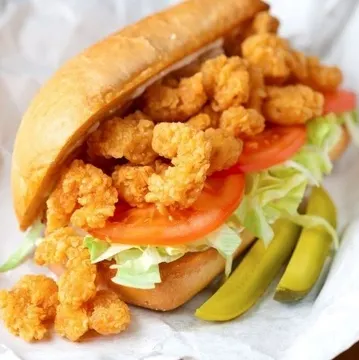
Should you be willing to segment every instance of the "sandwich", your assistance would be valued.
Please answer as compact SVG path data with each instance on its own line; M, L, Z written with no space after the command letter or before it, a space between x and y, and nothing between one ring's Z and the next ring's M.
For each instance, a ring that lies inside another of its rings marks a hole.
M356 128L355 94L340 87L344 76L338 67L323 65L318 58L308 56L294 49L289 42L278 35L279 20L269 14L268 6L259 0L189 0L131 25L95 44L67 62L42 87L29 106L18 130L14 147L11 178L14 207L21 230L28 230L26 248L36 247L33 258L37 265L49 267L58 277L57 282L43 275L26 275L10 290L0 292L0 307L5 324L11 332L29 341L43 338L52 322L58 334L73 341L80 340L90 329L104 335L119 333L127 328L130 321L129 304L159 311L168 311L178 308L207 286L221 273L230 274L233 260L242 253L259 237L267 246L274 237L272 226L280 218L295 218L308 186L319 186L332 169L334 161L345 151ZM28 250L16 253L0 270L9 270L22 261Z

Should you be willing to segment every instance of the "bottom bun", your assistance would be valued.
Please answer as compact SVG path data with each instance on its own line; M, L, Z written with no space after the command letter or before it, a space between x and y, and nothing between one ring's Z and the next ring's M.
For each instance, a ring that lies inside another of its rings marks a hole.
M188 301L207 286L214 278L224 270L225 260L215 249L211 248L203 252L189 253L174 262L160 264L161 283L157 284L154 289L139 289L118 285L110 280L115 274L116 270L109 268L110 262L106 262L99 264L99 275L104 283L109 287L115 290L126 303L154 310L163 311L172 310L182 305ZM241 233L242 243L235 255L236 257L240 254L253 242L254 238L246 229Z

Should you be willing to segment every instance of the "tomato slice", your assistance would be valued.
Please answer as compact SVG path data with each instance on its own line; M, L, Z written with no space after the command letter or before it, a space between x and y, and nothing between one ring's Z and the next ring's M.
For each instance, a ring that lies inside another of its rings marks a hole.
M339 114L345 112L354 110L356 107L356 96L353 92L345 90L339 90L332 93L325 93L324 113L331 113L331 112Z
M172 211L167 214L161 214L153 204L143 208L134 208L126 209L126 205L120 203L114 217L108 222L104 228L91 230L91 234L101 239L116 243L139 245L167 245L182 244L196 240L206 235L215 230L222 225L238 206L244 193L245 181L243 174L237 174L222 178L211 177L207 179L204 189L196 202L188 209Z
M258 135L244 141L243 151L237 164L232 168L228 170L227 174L232 174L240 172L254 172L262 170L281 163L292 157L306 142L306 130L305 126L289 126L283 127L275 126L277 127L268 128Z

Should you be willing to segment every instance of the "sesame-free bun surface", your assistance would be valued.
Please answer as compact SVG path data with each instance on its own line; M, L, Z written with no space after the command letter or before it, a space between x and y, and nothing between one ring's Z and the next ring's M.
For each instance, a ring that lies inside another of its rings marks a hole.
M124 107L135 90L166 69L223 36L256 13L267 7L259 0L189 0L167 10L148 17L133 25L129 26L87 49L63 65L40 90L31 103L21 122L15 141L12 165L12 183L13 201L20 228L24 230L31 225L42 209L63 164L82 142L93 127L114 109L119 110Z

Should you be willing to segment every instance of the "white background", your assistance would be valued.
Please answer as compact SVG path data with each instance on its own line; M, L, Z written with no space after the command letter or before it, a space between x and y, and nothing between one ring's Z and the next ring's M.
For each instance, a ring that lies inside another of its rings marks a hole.
M340 211L341 225L351 222L351 227L331 270L327 283L314 303L315 293L296 306L285 306L271 300L271 293L250 312L237 321L223 324L210 324L201 322L193 317L193 311L209 294L201 294L183 308L170 314L159 314L139 309L133 309L133 321L128 332L120 336L103 338L78 344L69 343L55 336L52 340L30 345L10 335L0 325L0 342L13 350L24 359L84 359L88 360L113 359L248 359L252 360L283 359L330 359L359 339L359 237L359 223L356 219L359 214L359 175L358 150L350 149L326 183L332 194ZM155 0L0 0L0 245L0 263L4 260L22 239L12 211L9 183L10 155L15 134L22 115L39 86L67 59L92 43L123 26L151 12L175 1ZM308 0L302 1L272 0L273 12L282 20L281 32L300 48L308 53L321 55L327 62L339 64L345 72L345 85L359 93L359 2L352 0ZM19 269L7 274L0 274L0 288L9 286L23 273L45 271L28 262ZM10 359L9 353L0 347L0 360ZM37 141L29 135L29 141Z

